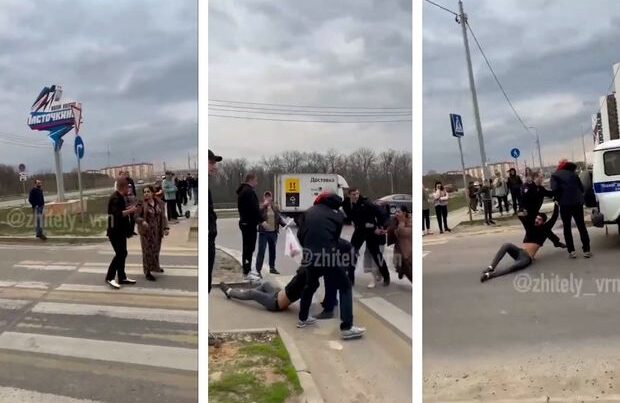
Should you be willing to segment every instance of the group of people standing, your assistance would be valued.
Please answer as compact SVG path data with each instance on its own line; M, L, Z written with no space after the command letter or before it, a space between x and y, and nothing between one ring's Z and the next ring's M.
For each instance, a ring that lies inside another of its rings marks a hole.
M365 329L353 326L352 287L355 281L355 268L360 249L364 243L378 269L381 280L385 286L390 285L390 273L380 248L381 243L395 243L395 265L401 279L404 275L411 279L411 217L407 208L403 207L390 222L388 214L360 194L358 189L351 187L345 200L331 192L324 192L318 195L313 206L300 216L297 237L304 251L301 264L292 280L282 290L276 283L264 282L253 288L245 289L233 288L223 282L219 285L227 298L256 301L271 311L281 311L300 299L299 328L310 326L320 319L333 318L338 294L340 302L341 334L343 339L359 338L365 333ZM271 274L279 274L275 266L277 237L280 228L287 225L274 202L272 192L265 192L260 203L255 190L258 184L257 175L249 173L237 190L240 232L242 236L242 271L245 279L256 281L262 278L261 271L267 246L269 246L269 265ZM211 194L209 190L209 291L211 286L217 232L216 217ZM318 288L321 276L325 283L325 295L322 305L324 310L314 318L309 311L313 295ZM354 232L350 242L341 238L342 229L346 220L354 224ZM209 151L209 175L217 174L217 163L223 159ZM252 256L256 246L257 236L259 248L256 261L256 274L252 273Z
M183 206L187 206L189 200L194 200L194 205L198 204L198 178L189 173L184 178L176 176L173 172L168 171L156 183L156 193L159 198L165 202L166 206L167 216L171 223L176 223L179 217L184 216Z

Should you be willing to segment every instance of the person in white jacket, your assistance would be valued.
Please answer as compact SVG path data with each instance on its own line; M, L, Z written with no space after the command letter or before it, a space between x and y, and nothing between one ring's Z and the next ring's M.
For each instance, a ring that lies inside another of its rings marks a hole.
M451 232L447 222L448 210L448 201L449 197L447 192L446 192L442 183L438 181L435 184L435 191L433 194L433 200L440 233L444 233L444 231Z
M505 207L506 212L509 213L508 196L509 192L506 180L502 178L499 172L496 172L496 177L493 183L494 197L497 198L499 211L503 217L503 207Z

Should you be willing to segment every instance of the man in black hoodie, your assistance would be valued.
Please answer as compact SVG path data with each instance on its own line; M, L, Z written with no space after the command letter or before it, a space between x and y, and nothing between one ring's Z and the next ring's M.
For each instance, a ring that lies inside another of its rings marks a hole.
M29 194L29 203L31 204L33 211L35 226L36 237L42 240L46 240L47 239L43 232L43 212L45 204L44 195L42 189L42 181L37 179L34 186L31 190Z
M580 234L584 257L591 258L589 235L585 224L584 213L584 188L579 178L575 172L576 168L575 164L566 160L562 160L559 165L557 171L551 176L551 187L556 199L560 206L560 216L563 221L565 242L567 246L570 258L577 258L572 233L572 220L574 219Z
M208 270L208 291L210 292L212 285L212 273L214 265L216 249L215 246L215 240L217 236L217 216L214 209L212 194L209 188L208 193ZM208 151L209 165L209 176L215 176L217 173L217 163L222 161L222 157L216 155L210 150Z
M517 174L515 169L511 168L509 171L509 175L507 180L507 184L510 192L513 204L514 214L516 215L518 212L522 202L521 199L521 191L523 184L521 177Z
M357 256L363 244L366 243L366 247L370 253L383 278L385 287L390 284L390 276L387 264L380 250L379 236L387 234L386 228L387 220L385 214L374 204L366 198L360 195L360 191L356 188L350 188L348 192L351 205L348 215L354 225L354 232L351 241ZM350 276L352 284L354 283L354 276Z
M253 254L254 253L257 239L257 226L262 223L262 216L260 211L259 202L255 189L258 184L257 176L253 173L246 174L245 182L240 185L236 192L238 196L238 210L240 218L239 225L242 235L242 267L244 276L247 280L250 274Z
M349 257L341 252L342 248L340 237L345 217L340 210L342 199L334 193L325 192L320 194L315 201L314 206L307 210L301 218L297 236L304 251L301 265L306 268L307 278L305 287L301 295L298 328L302 328L316 323L317 319L309 315L312 298L319 285L319 278L324 276L326 281L339 291L340 296L341 338L346 339L359 338L365 333L365 329L353 326L352 300L352 289L346 272L343 266L343 260L351 260L350 253L351 247L348 247Z

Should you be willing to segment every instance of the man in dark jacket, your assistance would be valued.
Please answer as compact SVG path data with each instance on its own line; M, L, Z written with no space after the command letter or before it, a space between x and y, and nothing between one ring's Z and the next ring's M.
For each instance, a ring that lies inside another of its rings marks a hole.
M211 190L209 188L208 193L208 291L210 292L212 285L212 275L216 253L215 242L217 235L217 216L214 210L214 208ZM209 176L215 176L217 173L217 163L222 161L222 157L216 155L210 150L208 151L209 165Z
M240 185L236 192L238 196L239 225L242 235L242 268L245 279L255 280L254 276L250 275L252 259L253 254L255 250L257 238L257 226L263 222L258 199L255 189L258 184L257 176L253 173L246 174L245 182Z
M579 231L583 249L584 257L591 258L589 235L585 224L584 213L584 188L579 178L575 172L576 168L575 164L566 160L562 160L559 165L557 171L551 176L551 187L556 199L560 206L560 215L563 223L565 240L570 258L576 258L575 248L572 233L572 220L574 220Z
M35 231L36 237L42 240L46 240L47 239L43 232L43 225L44 217L43 213L45 202L43 193L42 188L42 181L37 179L34 186L31 190L29 194L29 202L32 206L34 219L35 223Z
M518 213L521 203L522 203L521 198L521 191L523 184L521 177L517 174L515 169L511 168L509 171L509 175L507 181L508 188L510 192L513 204L514 214Z
M521 207L518 214L520 219L531 226L534 222L539 213L545 198L551 198L555 195L552 191L548 190L542 185L543 181L543 177L539 172L535 172L530 175L531 179L523 186L522 195ZM555 247L566 247L553 232L549 232L548 239L553 243Z
M301 295L298 328L302 328L316 323L317 319L308 315L313 296L319 286L319 279L324 276L326 281L333 285L339 292L340 296L341 338L346 339L359 338L365 333L365 329L353 326L352 299L352 293L351 284L343 267L343 261L351 261L351 245L346 241L343 249L340 237L344 220L344 216L340 210L343 201L337 194L325 192L319 195L316 200L314 206L307 210L300 220L300 224L297 236L301 245L304 249L302 261L302 266L306 267L307 278L305 287Z
M351 241L357 256L363 244L366 243L366 247L370 253L383 278L385 287L390 284L390 276L387 264L380 250L379 238L377 236L384 235L387 233L385 229L387 223L385 215L381 212L379 208L366 198L360 195L360 191L356 188L350 188L348 193L351 201L350 218L354 225L354 231ZM351 282L354 283L354 276L351 276Z
M117 180L116 190L110 198L108 205L108 222L107 235L114 250L115 255L108 269L106 277L106 283L115 289L120 289L120 284L135 284L136 281L127 277L125 271L125 264L127 256L127 238L131 236L133 230L131 227L129 218L136 212L137 208L135 205L128 208L125 201L129 191L129 183L126 177L119 177ZM118 276L118 282L114 279Z

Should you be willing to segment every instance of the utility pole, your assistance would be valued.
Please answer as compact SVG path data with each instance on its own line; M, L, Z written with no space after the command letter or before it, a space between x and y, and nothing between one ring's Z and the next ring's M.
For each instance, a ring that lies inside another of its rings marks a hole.
M585 131L582 125L582 131L580 135L582 144L583 155L584 161L584 165L587 170L586 148L585 147L584 135Z
M459 9L460 13L458 21L461 25L465 50L468 71L470 90L471 90L473 107L478 139L480 151L481 161L483 172L483 176L485 180L491 178L488 167L481 124L476 90L472 66L467 31L467 16L464 12L462 0L459 0Z
M110 167L110 148L108 145L107 152L107 166Z
M191 170L191 165L190 154L188 151L188 170Z

